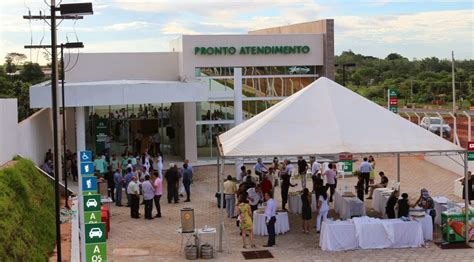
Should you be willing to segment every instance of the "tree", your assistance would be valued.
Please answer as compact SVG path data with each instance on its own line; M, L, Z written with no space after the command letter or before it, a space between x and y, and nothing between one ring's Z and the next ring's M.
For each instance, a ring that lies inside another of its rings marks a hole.
M403 59L404 57L397 53L390 53L386 58L386 60L392 60Z
M19 53L11 52L13 53L9 53L5 56L6 72L9 73L13 73L17 71L18 65L19 65L27 58L26 55Z
M25 81L28 82L35 83L40 81L44 79L44 74L39 64L37 63L33 63L29 62L24 65L20 73L21 78Z

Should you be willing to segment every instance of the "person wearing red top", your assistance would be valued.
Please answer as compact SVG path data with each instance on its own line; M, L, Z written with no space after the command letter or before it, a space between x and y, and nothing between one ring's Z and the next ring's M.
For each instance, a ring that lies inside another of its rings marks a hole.
M272 189L272 184L270 180L267 179L269 178L265 175L264 174L263 179L261 183L261 187L262 193L263 195L268 192L271 192L273 188Z

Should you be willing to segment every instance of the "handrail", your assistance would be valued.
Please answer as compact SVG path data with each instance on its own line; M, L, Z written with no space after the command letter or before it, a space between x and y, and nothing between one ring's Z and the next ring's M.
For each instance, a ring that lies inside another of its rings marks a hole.
M44 176L45 176L50 179L50 180L55 181L55 178L47 173L35 164L35 168ZM76 192L72 191L71 188L66 189L69 191L69 195L74 194L76 194ZM60 181L59 180L59 185L65 189L65 185ZM25 157L20 154L17 154L17 156L23 159L27 159Z

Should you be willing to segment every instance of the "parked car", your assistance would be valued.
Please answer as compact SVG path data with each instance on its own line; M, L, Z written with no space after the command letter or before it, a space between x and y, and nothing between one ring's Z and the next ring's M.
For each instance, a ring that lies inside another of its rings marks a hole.
M295 67L290 67L289 69L289 73L292 74L308 74L310 72L310 68L306 67L302 67L294 66Z
M442 129L442 136L446 138L450 138L451 136L451 129L449 125L445 123L443 119L439 117L423 117L421 121L420 126L434 133L439 135Z
M92 228L89 233L89 237L92 238L96 237L101 238L102 236L102 232L100 228Z

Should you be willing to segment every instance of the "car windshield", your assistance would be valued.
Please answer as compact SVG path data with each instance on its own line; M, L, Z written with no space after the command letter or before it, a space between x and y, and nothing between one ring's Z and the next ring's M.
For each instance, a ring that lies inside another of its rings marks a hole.
M438 124L436 125L441 124L442 124L442 123L441 119L437 118L431 118L430 121L431 124Z

